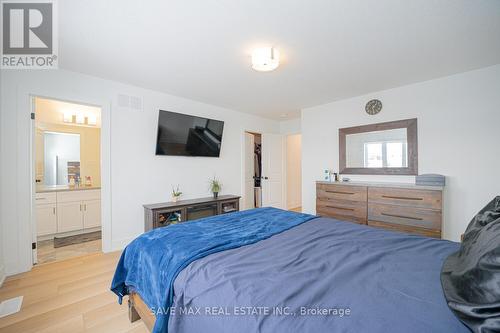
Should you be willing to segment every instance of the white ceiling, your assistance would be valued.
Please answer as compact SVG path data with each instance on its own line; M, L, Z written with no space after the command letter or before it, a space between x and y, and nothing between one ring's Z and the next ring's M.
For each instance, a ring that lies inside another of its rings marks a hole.
M417 0L413 1L391 0L211 0L140 1L134 0L59 0L59 60L62 68L129 83L212 104L276 119L298 117L300 109L341 99L470 70L500 63L500 0ZM264 45L273 45L279 49L283 58L282 65L274 72L260 73L251 69L251 49Z

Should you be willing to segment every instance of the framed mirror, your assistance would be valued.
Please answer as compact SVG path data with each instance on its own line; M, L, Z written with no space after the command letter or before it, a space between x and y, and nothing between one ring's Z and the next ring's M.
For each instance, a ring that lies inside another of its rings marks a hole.
M341 174L406 175L418 175L418 151L417 128L417 119L403 120L345 128L339 129L339 165Z

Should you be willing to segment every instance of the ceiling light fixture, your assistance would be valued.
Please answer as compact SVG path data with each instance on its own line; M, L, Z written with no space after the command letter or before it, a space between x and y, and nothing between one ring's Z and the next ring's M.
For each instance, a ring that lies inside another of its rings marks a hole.
M264 47L256 49L252 52L252 68L258 71L262 71L264 72L271 71L275 69L279 66L279 54L278 50L277 50L272 47Z

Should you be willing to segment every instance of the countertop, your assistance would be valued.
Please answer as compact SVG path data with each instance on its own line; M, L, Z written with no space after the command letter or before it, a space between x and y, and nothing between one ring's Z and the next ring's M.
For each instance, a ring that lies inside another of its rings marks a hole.
M442 191L444 188L444 186L434 186L418 185L411 183L407 183L385 182L373 182L357 181L337 182L331 181L333 182L327 181L316 181L317 184L333 184L349 186L359 186L382 187L401 188L410 189L433 190Z
M70 187L66 185L37 185L36 188L36 193L58 192L71 191L93 190L96 190L101 188L102 187L94 186L86 186L74 187Z

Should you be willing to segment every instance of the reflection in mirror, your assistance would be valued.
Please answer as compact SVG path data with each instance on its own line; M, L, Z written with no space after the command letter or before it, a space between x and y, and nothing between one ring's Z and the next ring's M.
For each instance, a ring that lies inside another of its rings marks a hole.
M408 167L408 153L407 132L406 128L398 128L389 130L350 134L346 135L346 168L399 168Z
M72 178L76 180L80 178L80 134L53 132L46 131L44 134L44 185L68 185L70 179Z

